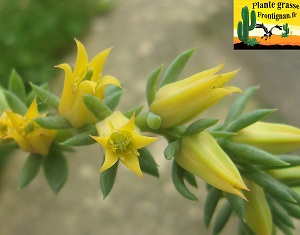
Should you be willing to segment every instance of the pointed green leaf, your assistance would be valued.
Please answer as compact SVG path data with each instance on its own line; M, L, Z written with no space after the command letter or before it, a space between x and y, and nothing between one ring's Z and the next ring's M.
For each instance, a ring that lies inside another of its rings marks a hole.
M103 199L105 199L111 191L113 187L115 180L117 172L118 166L118 162L111 167L104 171L100 174L100 188L102 192L103 196Z
M197 134L210 127L214 125L218 122L218 119L199 119L188 126L185 131L183 135L193 135Z
M226 138L231 136L236 135L236 133L224 131L209 131L210 134L215 138Z
M34 120L41 126L48 129L66 129L71 127L71 126L68 121L59 115L55 115L57 116L39 117L35 118Z
M64 184L67 178L68 174L68 166L67 161L64 155L60 150L53 148L52 148L48 156L45 158L43 166L44 173L48 183L54 193L58 193Z
M38 173L40 169L44 159L43 156L35 154L30 154L26 160L25 163L22 168L20 175L19 174L18 187L19 189L23 189L26 186L35 178Z
M159 129L161 124L161 120L160 116L157 115L151 112L150 111L147 115L147 124L150 128L155 129Z
M272 154L269 153L253 146L248 145L244 144L236 143L229 141L225 141L219 143L228 155L236 161L253 165L270 166L289 166L289 164L281 160Z
M272 216L273 218L276 217L284 224L289 227L295 229L295 227L287 212L284 210L282 206L275 201L274 200L270 200L270 197L268 201L271 210L272 212Z
M237 132L248 126L249 126L262 119L268 115L277 110L275 109L258 109L260 110L255 110L251 112L245 114L240 117L234 121L229 124L225 130L229 132Z
M244 91L244 94L241 95L237 97L233 104L230 108L226 117L224 124L225 127L231 122L237 118L241 115L246 105L254 92L259 89L259 86L254 86L256 87L251 87Z
M221 197L221 195L222 191L218 189L211 186L208 191L204 204L204 223L207 228L208 228L214 213L217 205Z
M179 139L171 143L166 147L164 151L164 155L167 160L171 160L180 150L181 144Z
M157 87L159 75L162 69L163 65L162 65L155 70L154 70L150 76L147 80L146 89L146 95L148 106L150 107L155 97L156 91L157 91Z
M194 175L188 171L185 170L183 174L184 179L192 186L196 188L198 188L197 182L195 176L196 175Z
M138 107L137 107L128 111L124 113L124 116L128 118L129 119L131 118L134 113L137 117L142 110L144 106L140 106Z
M172 168L172 181L174 185L176 190L184 197L190 200L198 201L197 197L189 191L184 183L183 177L184 171L184 169L179 166L176 162L177 161L173 161Z
M143 148L138 150L139 154L140 152L139 160L140 166L142 171L156 177L160 177L159 176L158 166L153 157L151 153L145 148Z
M231 215L232 211L232 209L230 205L226 200L223 206L222 204L222 206L218 212L218 213L215 220L212 234L216 235L221 232L224 227L228 221Z
M239 217L242 221L245 221L245 213L244 204L245 200L238 196L233 194L227 193L226 192L226 197L233 210Z
M114 110L117 106L124 91L123 89L117 86L111 85L112 86L108 86L105 90L104 98L102 102L111 110Z
M31 106L30 105L34 99L35 97L39 98L34 90L31 90L27 96L25 102L27 106ZM39 87L48 91L49 91L49 87L48 83L46 83L39 86Z
M83 95L83 100L86 106L93 114L98 120L99 121L103 120L107 117L112 114L112 111L101 101L96 97L88 94L84 94L86 95Z
M62 143L61 143L62 145L73 146L79 146L90 145L95 143L95 140L90 137L90 135L93 136L97 136L98 133L96 129L94 129L92 130L86 131L86 132L75 135L68 139Z
M280 219L276 218L275 219L274 217L273 222L276 226L278 228L282 231L284 235L292 235L294 234L291 229L284 224Z
M18 96L21 100L25 100L26 98L26 91L24 83L22 79L19 75L14 69L11 73L9 80L9 91L10 91Z
M159 85L159 88L165 85L173 82L176 81L187 62L194 51L196 49L190 49L177 56L168 67L165 73L164 74L162 79Z
M3 90L6 98L6 100L8 104L12 111L21 115L24 115L27 111L27 107L23 101L17 96L13 93L9 91L5 90Z
M34 91L39 98L44 102L51 107L55 108L54 109L58 110L59 105L60 101L60 98L55 95L49 91L39 86L35 85L32 83L30 83L31 86Z
M300 205L298 204L291 203L284 200L277 200L278 204L279 202L280 204L285 210L289 215L295 218L300 219Z
M9 105L6 99L5 92L4 94L4 90L1 86L0 88L0 108L5 109L10 109Z
M292 202L297 202L294 200L298 200L296 198L294 199L293 197L284 185L275 179L263 172L254 167L250 167L249 165L247 170L243 169L240 170L243 176L249 178L259 185L266 191L275 196L287 201Z

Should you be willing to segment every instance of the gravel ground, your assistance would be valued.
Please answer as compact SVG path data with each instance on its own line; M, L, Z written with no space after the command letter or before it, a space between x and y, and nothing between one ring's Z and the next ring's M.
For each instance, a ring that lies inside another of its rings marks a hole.
M121 112L145 103L144 92L145 82L151 71L162 63L166 65L177 55L187 49L196 47L197 49L183 73L183 77L214 66L225 59L226 63L225 72L241 67L242 68L233 83L243 89L260 83L261 87L250 106L278 108L277 120L286 121L299 126L300 115L298 102L300 97L299 65L300 55L297 51L233 51L232 5L222 1L186 0L167 0L163 1L129 0L127 1L118 1L115 7L109 14L96 18L85 38L80 38L91 57L107 47L114 47L107 62L104 73L116 76L120 80L124 82L124 87L128 89L119 105ZM148 235L152 234L177 235L181 234L198 235L210 234L210 229L206 229L203 223L203 204L206 193L201 181L199 181L200 187L195 193L199 198L199 203L189 201L183 198L175 191L170 178L170 162L165 161L161 150L167 144L162 140L152 145L151 150L160 166L160 180L147 175L143 181L122 166L118 173L115 186L110 195L103 201L99 187L99 178L96 174L100 166L102 153L100 147L95 145L87 148L79 148L77 154L68 154L69 168L69 178L62 190L55 196L47 185L42 172L38 176L28 187L21 191L17 191L17 181L19 172L26 158L26 154L19 152L12 156L0 181L0 234L11 235L35 235L62 234L66 235L97 234ZM229 97L218 106L203 114L206 118L212 115L218 118L224 117L225 111L233 98ZM233 218L222 234L236 234L236 220ZM63 60L71 64L75 62L76 51L74 42L74 53ZM62 76L51 86L59 93Z

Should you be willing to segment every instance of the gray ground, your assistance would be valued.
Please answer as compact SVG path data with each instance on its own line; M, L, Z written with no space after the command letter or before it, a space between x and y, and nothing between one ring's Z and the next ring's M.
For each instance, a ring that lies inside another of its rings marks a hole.
M298 108L300 81L300 55L298 51L234 51L232 41L232 4L224 1L184 0L150 0L129 0L127 1L118 1L115 7L109 14L95 19L86 37L78 39L83 42L91 56L108 47L114 47L107 62L104 73L113 75L123 82L127 90L119 107L122 112L145 102L144 93L145 81L151 71L162 63L166 65L179 53L189 48L198 47L182 75L185 76L215 66L225 59L226 63L225 72L241 67L242 68L233 83L243 89L260 83L261 87L256 96L256 101L251 105L279 109L276 119L300 126ZM103 202L99 187L97 172L100 166L102 153L99 146L78 149L78 154L68 155L69 165L69 179L59 194L55 196L47 185L42 172L38 176L28 187L21 191L17 191L17 178L27 154L21 152L12 157L1 179L0 200L0 234L17 235L64 234L68 235L95 234L120 234L127 235L154 234L175 235L179 234L200 235L211 234L202 223L203 214L202 207L205 196L205 190L202 186L195 192L200 199L199 203L187 201L175 191L170 178L170 162L165 161L161 150L166 142L162 141L152 145L152 151L160 166L161 179L147 176L142 180L121 166L112 192ZM217 107L202 115L206 117L210 115L220 118L224 117L224 110L233 98L229 97ZM222 234L236 234L234 219ZM74 54L60 62L74 63L75 47L74 42ZM52 86L59 87L60 80Z

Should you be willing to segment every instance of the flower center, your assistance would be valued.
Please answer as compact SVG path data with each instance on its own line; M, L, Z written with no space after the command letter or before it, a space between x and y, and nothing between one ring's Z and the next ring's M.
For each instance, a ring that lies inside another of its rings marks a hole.
M137 150L132 147L132 138L131 134L127 131L118 130L114 130L110 137L108 141L108 147L109 147L111 151L115 152L121 160L125 160L126 155L132 154L133 153L138 156L139 154L137 151Z

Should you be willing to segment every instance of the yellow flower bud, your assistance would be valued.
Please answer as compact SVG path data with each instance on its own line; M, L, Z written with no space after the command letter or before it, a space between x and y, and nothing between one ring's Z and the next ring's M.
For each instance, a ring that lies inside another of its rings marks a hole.
M6 134L4 138L12 138L15 140L22 150L33 153L43 155L47 155L57 132L54 130L45 129L39 126L34 120L36 117L41 116L38 112L36 100L35 98L24 117L20 115L10 111L5 111L6 114L9 120L6 127Z
M105 159L104 163L99 172L100 173L106 170L111 167L120 159L123 164L135 173L141 177L143 176L140 167L138 158L139 154L138 149L142 148L154 142L158 138L152 137L147 137L139 134L139 129L134 125L135 118L134 114L129 121L123 114L118 111L116 111L102 121L98 122L96 125L97 131L98 129L99 136L90 136L94 139L100 144L102 145L105 150Z
M189 121L195 117L200 113L207 109L219 101L225 96L235 92L241 92L240 88L229 86L223 86L234 77L238 70L223 74L213 75L216 73L225 65L221 63L219 66L199 73L180 81L168 84L162 87L158 90L152 103L150 106L150 111L160 116L162 121L161 126L163 128L171 127L183 124Z
M232 141L251 145L274 154L278 154L285 153L298 149L300 146L300 129L292 126L282 124L262 122L257 122L245 128L240 131L235 135L230 138Z
M80 127L86 124L95 123L97 120L84 104L82 97L85 94L89 94L99 98L101 100L103 99L105 87L110 84L112 84L121 87L119 81L115 78L111 76L102 76L102 70L107 57L111 49L106 49L98 54L88 63L88 57L85 48L80 42L76 40L78 51L76 64L73 73L69 64L62 64L55 67L65 70L65 77L64 86L59 107L59 113L71 123L75 127Z
M188 171L204 180L209 184L219 189L230 193L235 194L245 199L245 198L241 190L242 189L248 190L246 186L241 177L239 172L231 160L221 148L214 139L209 133L204 131L196 135L187 136L183 136L181 140L181 148L179 152L175 158L176 162L183 168Z
M245 221L248 226L252 229L255 234L264 235L271 235L272 233L272 219L270 210L267 202L265 196L263 189L250 180L246 181L248 187L249 187L250 191L245 193L246 196L249 201L245 202Z

